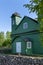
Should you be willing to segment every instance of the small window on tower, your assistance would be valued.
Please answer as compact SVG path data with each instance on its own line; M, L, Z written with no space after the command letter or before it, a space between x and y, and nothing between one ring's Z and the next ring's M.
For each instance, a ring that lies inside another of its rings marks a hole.
M26 22L24 23L23 24L23 29L27 29L28 27L28 23Z
M14 24L14 19L13 21L13 26Z

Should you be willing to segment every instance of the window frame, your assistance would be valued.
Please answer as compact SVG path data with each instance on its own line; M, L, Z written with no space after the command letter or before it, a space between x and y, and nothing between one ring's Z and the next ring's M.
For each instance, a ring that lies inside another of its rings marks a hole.
M24 23L23 24L23 29L27 29L28 27L28 23L26 22Z
M27 41L27 48L30 49L31 49L32 45L32 42L31 41ZM29 45L28 46L28 44L29 44Z

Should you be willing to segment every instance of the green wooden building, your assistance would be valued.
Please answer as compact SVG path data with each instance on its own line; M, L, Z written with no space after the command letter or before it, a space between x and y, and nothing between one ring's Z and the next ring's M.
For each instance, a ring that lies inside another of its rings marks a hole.
M12 26L12 53L17 54L17 53L29 55L32 54L43 54L43 47L40 41L40 36L39 29L40 25L39 22L38 22L35 20L27 16L25 16L24 15L23 20L17 12L13 14L12 14L11 18Z

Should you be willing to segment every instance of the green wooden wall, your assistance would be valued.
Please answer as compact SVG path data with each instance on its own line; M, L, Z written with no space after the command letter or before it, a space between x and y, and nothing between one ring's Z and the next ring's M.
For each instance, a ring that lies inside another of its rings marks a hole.
M11 52L16 53L16 42L21 42L22 43L21 48L21 53L24 54L43 54L43 50L42 52L43 48L40 42L40 37L38 33L36 34L24 34L24 37L22 34L20 37L16 38L14 42L13 43L13 47L12 45L13 49L12 47L13 51ZM26 41L25 43L24 38L26 38L26 37L30 38L30 39L32 42L32 49L27 49L27 53L26 50Z
M22 22L20 25L17 26L14 25L14 27L12 25L13 29L12 29L13 32L12 32L12 34L18 34L18 33L28 32L28 31L37 30L39 29L39 25L35 22L27 18L25 18L21 21ZM23 29L23 23L26 22L28 23L28 28L27 29ZM15 19L14 22L15 22ZM15 27L17 27L15 28ZM13 23L13 22L12 22ZM15 30L14 30L15 29Z
M40 24L37 23L27 17L23 18L22 21L21 18L18 17L14 17L12 18L12 40L14 41L12 42L12 53L14 53L15 54L16 53L16 42L21 42L21 54L26 54L29 55L29 54L43 54L43 47L40 40L40 33L37 32L37 31L34 32L30 32L30 31L39 30ZM27 46L26 42L23 40L28 37L32 41L32 48L31 49L28 49L26 48ZM27 29L23 29L23 23L27 22L28 23L28 28ZM17 26L16 23L18 21L20 22L21 19L21 23ZM13 24L13 20L14 20L14 24ZM18 36L17 38L14 37ZM27 32L28 32L28 33ZM29 32L30 32L30 33ZM15 39L14 39L15 38ZM14 39L14 40L13 39ZM27 50L27 51L26 50Z

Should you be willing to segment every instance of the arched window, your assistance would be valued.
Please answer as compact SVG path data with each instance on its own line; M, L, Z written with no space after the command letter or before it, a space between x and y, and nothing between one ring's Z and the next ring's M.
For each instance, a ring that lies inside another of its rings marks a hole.
M24 23L23 24L23 29L27 29L28 27L28 23L26 22Z

